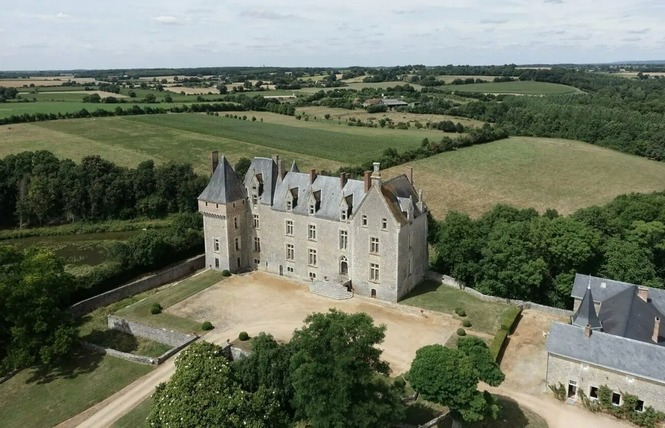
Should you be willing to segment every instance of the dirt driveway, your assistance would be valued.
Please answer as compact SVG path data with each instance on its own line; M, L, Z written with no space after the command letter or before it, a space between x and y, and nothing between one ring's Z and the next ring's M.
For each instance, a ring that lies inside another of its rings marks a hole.
M288 341L295 329L302 327L305 317L314 312L326 312L333 307L348 313L364 312L370 315L377 324L385 324L387 328L385 341L381 346L384 351L382 358L390 363L393 374L401 374L408 370L417 350L423 346L436 343L444 344L457 328L457 322L448 315L427 312L425 316L421 315L418 309L382 303L365 298L358 297L348 300L336 301L309 293L308 285L258 272L233 276L166 310L171 313L199 321L210 320L216 328L205 336L205 340L220 344L236 339L241 331L247 331L251 337L261 332L271 333L277 340Z

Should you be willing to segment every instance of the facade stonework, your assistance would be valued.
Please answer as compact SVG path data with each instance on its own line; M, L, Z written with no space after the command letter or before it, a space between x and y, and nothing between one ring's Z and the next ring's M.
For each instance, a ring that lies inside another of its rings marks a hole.
M366 173L364 180L348 180L346 176L336 177L320 176L314 171L300 174L295 163L287 173L278 158L254 158L242 184L230 175L231 168L223 156L207 188L199 198L199 209L204 219L206 265L210 268L234 272L255 269L304 281L317 281L331 287L345 287L360 295L396 302L424 279L428 264L427 231L427 208L409 178L405 174L383 183L377 163L374 171Z

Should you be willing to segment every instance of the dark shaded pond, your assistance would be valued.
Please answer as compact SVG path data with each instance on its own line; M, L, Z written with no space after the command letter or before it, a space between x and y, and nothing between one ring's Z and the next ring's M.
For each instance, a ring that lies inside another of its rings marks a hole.
M109 259L108 244L113 241L119 241L126 240L142 232L140 229L136 231L108 232L98 233L65 235L45 236L39 236L15 239L4 240L0 240L0 245L14 245L21 249L35 246L48 249L64 259L66 264L71 265L86 265L95 266Z

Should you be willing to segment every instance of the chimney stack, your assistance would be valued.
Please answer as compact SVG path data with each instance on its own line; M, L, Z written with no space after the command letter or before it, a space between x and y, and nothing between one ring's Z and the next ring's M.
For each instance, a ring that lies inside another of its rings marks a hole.
M371 182L371 171L365 171L364 174L364 190L366 194L369 191Z
M213 175L217 168L219 161L219 155L218 151L212 151L211 153L212 171Z
M312 169L310 172L310 184L313 184L317 176L316 169Z
M654 322L654 326L653 330L652 341L657 344L659 342L660 330L660 319L659 317L655 317Z
M590 324L587 324L585 328L585 332L584 333L587 338L591 336L591 332L592 332Z
M278 154L276 154L272 156L272 161L276 164L277 170L277 181L280 182L283 178L284 173L283 162Z
M343 190L347 182L347 177L345 173L341 173L340 176L340 188Z
M413 184L413 167L407 167L407 178L410 183Z
M378 162L373 162L373 171L371 175L371 180L372 184L376 183L379 188L381 185L381 180L380 163Z
M641 298L644 302L648 302L648 288L643 286L638 286L637 294L639 298Z

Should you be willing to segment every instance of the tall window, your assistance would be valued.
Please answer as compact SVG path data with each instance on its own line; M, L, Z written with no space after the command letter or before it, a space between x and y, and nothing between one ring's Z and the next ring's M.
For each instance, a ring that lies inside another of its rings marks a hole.
M347 220L347 210L346 208L342 208L341 211L340 218L342 221Z
M241 246L240 238L235 238L234 243L235 241L235 250L240 250L240 244Z
M315 241L316 239L316 225L314 225L310 224L308 227L308 239L311 240Z
M292 244L287 244L286 247L286 259L289 260L294 260L295 256L295 252L294 245Z
M288 235L292 236L294 233L294 224L292 220L286 220L286 235Z
M344 230L342 230L341 232L340 230L339 243L339 248L342 250L346 250L348 246L348 232Z
M253 220L254 228L260 228L260 221L258 213L253 215Z
M385 230L387 229L387 220L386 218L382 218L382 229Z
M365 227L369 224L368 223L367 215L363 215L362 218L362 226L366 226Z
M379 265L371 262L370 267L370 281L379 281Z
M309 249L308 252L308 264L312 266L316 266L317 264L317 253L316 249Z
M214 239L214 250L215 252L219 252L220 250L220 240L218 239Z
M287 211L292 211L292 205L293 207L292 201L288 200L287 199L286 207Z
M260 238L258 237L254 237L254 250L255 252L259 252L261 251L260 246Z
M314 215L316 211L316 205L314 204L310 204L309 207L309 213L310 215Z
M370 240L370 252L373 253L378 253L379 251L379 238L375 237L371 237Z
M238 229L238 218L236 217L234 217L234 228L237 229Z
M258 201L258 196L254 194L252 196L252 203L253 205L257 205Z

